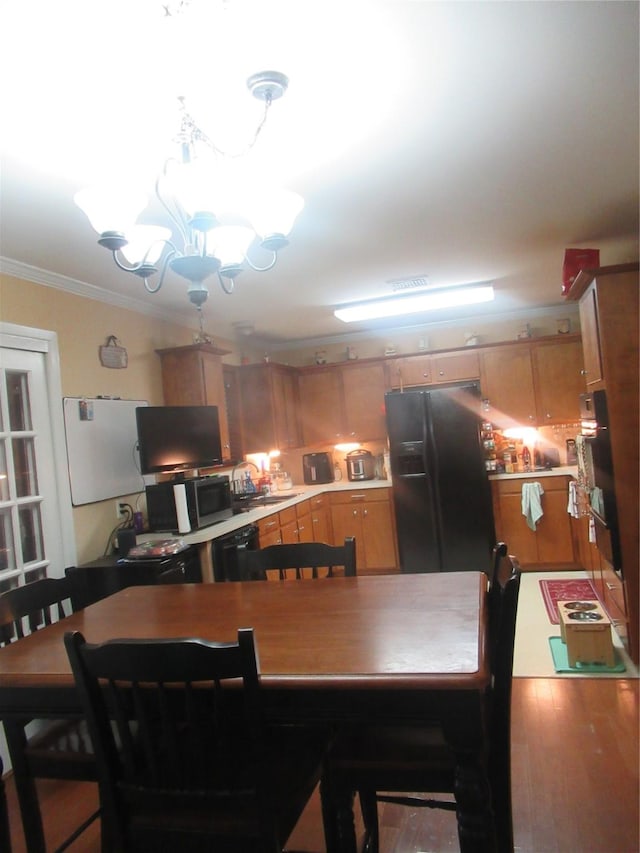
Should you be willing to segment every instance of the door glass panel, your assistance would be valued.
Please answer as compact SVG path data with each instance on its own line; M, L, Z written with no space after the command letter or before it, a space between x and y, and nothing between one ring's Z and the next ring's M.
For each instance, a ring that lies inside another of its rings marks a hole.
M7 371L6 377L7 389L7 399L9 411L9 429L12 431L24 431L32 429L28 383L28 374L23 372L15 372Z
M11 520L11 511L9 509L0 511L0 572L15 567L15 556Z
M37 474L35 467L34 439L30 437L26 438L21 438L15 437L12 442L14 470L16 493L16 497L24 497L33 496L38 493Z
M6 453L6 443L4 439L0 437L0 501L4 502L9 500L9 484L7 468Z
M42 528L39 505L28 505L19 507L19 521L21 544L23 561L25 564L44 559L42 535Z

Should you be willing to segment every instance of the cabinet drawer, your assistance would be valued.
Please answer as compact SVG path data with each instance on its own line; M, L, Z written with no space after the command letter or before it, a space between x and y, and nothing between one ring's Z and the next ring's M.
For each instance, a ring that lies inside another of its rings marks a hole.
M278 512L261 519L258 522L259 536L262 537L280 528L280 520Z
M374 501L388 501L390 496L388 488L358 489L357 488L352 491L341 491L330 494L331 505L360 503Z
M312 511L322 509L328 507L328 500L326 494L322 493L324 494L317 495L309 499L310 506Z
M284 526L292 522L295 522L297 519L296 507L292 506L282 510L278 513L281 526Z
M310 514L311 510L310 500L304 500L295 505L296 506L292 508L295 510L296 518L299 519L305 515Z

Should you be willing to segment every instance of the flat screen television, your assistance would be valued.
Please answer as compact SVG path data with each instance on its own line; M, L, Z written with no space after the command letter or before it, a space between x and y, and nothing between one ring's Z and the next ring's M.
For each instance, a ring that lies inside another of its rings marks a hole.
M212 467L222 462L221 443L218 406L162 406L158 407L136 407L136 418L141 470L142 475L162 473L178 473L193 469Z

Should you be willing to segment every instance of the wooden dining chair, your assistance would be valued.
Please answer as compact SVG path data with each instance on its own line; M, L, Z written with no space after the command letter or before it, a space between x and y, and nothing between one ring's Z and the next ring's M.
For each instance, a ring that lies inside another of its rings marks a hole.
M269 726L265 723L253 628L241 628L235 642L211 642L198 639L111 640L97 645L88 644L80 632L67 632L64 641L93 741L98 765L102 817L108 853L155 853L159 851L261 853L281 851L319 780L326 743L325 729L299 726Z
M271 545L263 549L238 551L239 580L264 580L274 575L280 580L326 577L332 577L338 574L337 569L343 569L339 573L345 576L356 576L356 552L355 537L346 537L343 545L335 546L320 542L312 542Z
M39 721L33 734L26 736L25 727L31 720L8 718L3 721L28 853L44 853L46 845L35 780L39 778L87 781L97 781L97 772L87 728L83 720ZM72 612L71 601L74 597L73 580L66 578L43 578L0 594L0 646L21 641L36 630L64 618ZM100 812L94 811L57 850L63 850L95 820Z
M379 837L377 802L393 803L418 808L441 808L453 811L457 809L454 797L456 768L454 753L447 744L440 726L424 725L412 726L368 726L339 733L327 757L321 787L323 817L329 848L338 851L355 851L357 847L352 814L344 814L345 803L349 809L354 793L358 793L365 831L363 851L378 853ZM493 572L488 584L489 636L491 683L487 698L489 712L488 731L488 775L490 783L498 853L511 853L513 846L510 763L510 706L515 628L521 572L517 559L510 555L502 542L494 549ZM449 795L445 798L416 796L428 792Z

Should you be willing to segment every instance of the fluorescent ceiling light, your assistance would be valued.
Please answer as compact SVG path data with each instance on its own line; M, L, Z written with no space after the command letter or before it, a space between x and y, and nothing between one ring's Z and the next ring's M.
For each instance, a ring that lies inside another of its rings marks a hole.
M350 322L402 315L492 301L494 297L493 285L484 283L477 285L462 286L426 291L410 295L402 295L356 303L336 309L333 314L344 322Z

